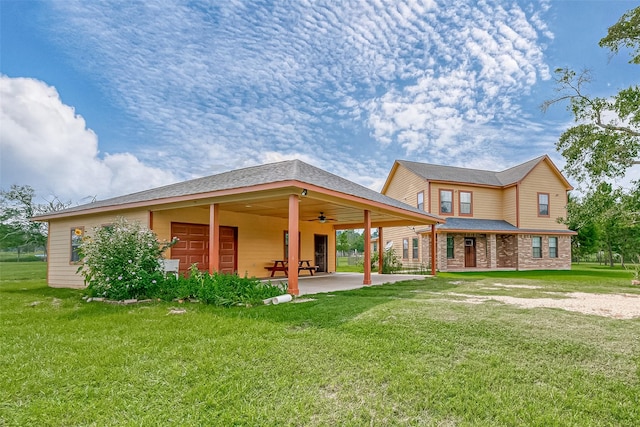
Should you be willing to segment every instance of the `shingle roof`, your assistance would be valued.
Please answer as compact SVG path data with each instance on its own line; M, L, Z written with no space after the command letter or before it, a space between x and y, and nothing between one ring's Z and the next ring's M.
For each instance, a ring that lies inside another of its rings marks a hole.
M502 220L472 219L473 218L447 218L446 223L437 225L437 230L470 230L484 231L514 232L519 231L519 229L506 221Z
M452 218L447 218L446 223L437 225L435 229L444 231L448 230L455 231L459 230L483 232L510 233L534 233L538 232L543 233L547 233L551 232L555 234L575 234L575 232L569 230L525 229L519 228L503 220L496 220L450 217Z
M249 167L191 180L121 196L66 209L55 214L63 214L104 207L110 207L135 203L161 201L169 198L207 193L225 190L245 188L265 184L289 181L293 180L384 204L439 219L436 215L430 214L353 182L298 160L290 160L275 163Z
M399 160L397 162L421 177L428 180L460 182L486 185L497 186L503 186L515 183L524 178L537 164L543 160L546 156L541 156L526 162L500 172L429 164L404 160Z

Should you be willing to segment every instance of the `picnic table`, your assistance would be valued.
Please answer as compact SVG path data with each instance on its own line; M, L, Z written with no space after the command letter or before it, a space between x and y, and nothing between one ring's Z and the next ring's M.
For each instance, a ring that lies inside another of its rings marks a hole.
M279 271L284 272L285 276L288 276L288 260L273 260L273 265L267 266L264 268L271 272L270 277L274 277L275 273ZM311 260L299 260L298 265L298 274L302 270L308 270L312 276L314 273L317 269L317 266L311 266Z

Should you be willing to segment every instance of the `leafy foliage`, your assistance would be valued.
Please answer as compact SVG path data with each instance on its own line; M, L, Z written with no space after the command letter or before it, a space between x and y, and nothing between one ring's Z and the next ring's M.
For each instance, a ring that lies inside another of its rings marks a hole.
M391 274L399 271L403 268L401 259L397 256L393 248L389 248L384 250L383 259L383 267L382 265L383 274ZM376 269L379 264L379 253L375 252L371 258L371 263L372 269Z
M287 284L278 284L264 283L255 278L241 277L236 274L224 274L215 272L211 275L209 272L201 271L194 265L187 276L168 278L153 296L166 300L194 298L203 303L226 307L238 305L252 305L259 304L265 299L281 295L287 292Z
M578 232L573 244L578 246L578 254L585 255L599 249L605 253L610 264L613 265L614 259L617 255L622 263L636 257L640 252L640 183L636 183L636 188L629 190L614 188L611 184L604 182L590 190L582 199L572 198L568 205L568 218L563 220L569 228Z
M640 162L640 87L633 86L621 91L611 98L589 97L584 92L584 85L591 81L591 76L587 70L578 75L575 71L564 68L556 70L558 89L563 95L544 104L543 109L563 100L569 100L568 110L572 112L577 125L570 128L561 135L556 147L567 161L565 169L568 175L584 183L599 183L605 178L623 177L627 170Z
M553 104L568 101L567 109L572 113L577 124L563 133L556 145L557 150L561 152L567 161L565 171L583 184L596 186L604 180L622 177L631 166L640 165L640 86L634 85L619 91L615 96L605 98L589 96L584 89L591 81L590 73L586 70L579 74L567 68L558 68L556 72L557 90L561 95L542 104L542 109L546 110ZM626 47L633 50L631 63L640 64L640 7L636 7L623 15L618 22L609 28L608 35L600 40L600 46L609 48L616 54L620 47Z
M336 249L344 253L348 251L355 251L361 253L364 251L364 237L363 233L355 230L344 230L338 232L337 235Z
M87 286L87 294L116 300L148 298L159 298L165 300L193 298L205 303L220 306L247 305L256 304L265 299L286 293L287 285L265 284L254 278L242 278L234 274L226 274L202 272L194 264L186 277L165 276L160 260L163 252L176 243L177 239L161 244L153 232L137 222L130 222L123 218L118 218L111 226L94 228L92 237L85 237L80 249L84 264L77 270L84 275Z
M7 249L7 248L21 250L26 247L46 247L47 233L47 223L30 221L33 216L44 213L58 211L70 206L71 202L62 202L56 197L41 205L35 202L35 190L29 186L12 185L9 189L0 191L0 248Z
M637 7L627 12L620 18L618 22L609 28L607 36L600 40L599 45L608 48L614 53L618 53L620 47L625 47L633 51L630 63L640 64L640 7Z
M164 280L164 275L160 260L162 253L168 248L177 242L175 239L171 242L161 244L153 232L137 222L130 222L123 218L117 218L112 225L93 229L92 236L85 237L80 247L80 252L83 265L77 270L82 273L88 286L88 293L93 296L105 297L117 300L150 297L157 289L158 283Z

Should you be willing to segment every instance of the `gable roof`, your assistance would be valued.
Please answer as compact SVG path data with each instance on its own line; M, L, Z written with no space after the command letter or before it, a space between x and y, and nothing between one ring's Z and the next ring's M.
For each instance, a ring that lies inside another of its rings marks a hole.
M554 172L560 178L567 189L572 189L572 187L546 154L500 172L439 165L402 160L397 159L386 181L382 191L384 193L390 183L391 178L398 166L401 165L420 177L429 181L442 181L464 183L479 185L499 187L503 187L515 184L523 180L536 166L542 162L547 162Z
M51 213L35 216L33 220L41 220L78 214L102 208L122 207L159 204L171 199L189 197L196 199L215 196L216 192L250 189L264 185L280 183L284 187L289 186L295 183L312 185L343 194L348 195L389 206L420 214L438 222L444 221L438 216L431 214L321 169L298 160L290 160L280 162L244 168L182 182L82 205Z

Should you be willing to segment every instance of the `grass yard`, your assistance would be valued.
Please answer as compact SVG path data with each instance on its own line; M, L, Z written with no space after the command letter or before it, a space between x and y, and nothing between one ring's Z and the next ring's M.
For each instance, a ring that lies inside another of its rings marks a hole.
M132 306L115 306L81 301L81 291L47 288L41 263L0 263L0 425L250 425L278 426L377 425L520 425L631 426L640 424L640 319L621 320L554 309L524 309L493 301L473 305L459 301L452 293L541 297L550 291L640 295L640 289L631 287L629 273L583 265L573 272L443 274L436 278L314 296L315 301L248 308L217 308L198 304L156 303ZM169 315L170 309L186 307L186 315ZM527 286L493 288L495 282Z

